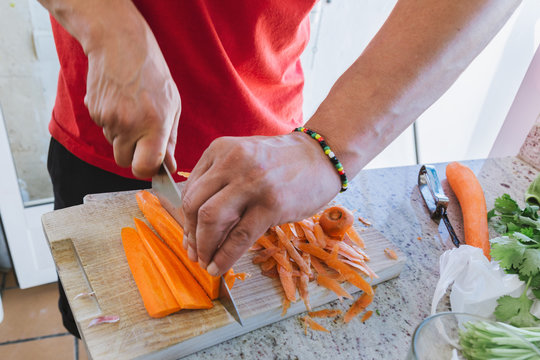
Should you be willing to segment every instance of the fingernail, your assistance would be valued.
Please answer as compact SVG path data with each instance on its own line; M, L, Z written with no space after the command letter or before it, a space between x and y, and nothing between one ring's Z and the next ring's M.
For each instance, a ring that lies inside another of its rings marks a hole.
M198 258L198 262L201 268L205 269L207 268L207 264L203 261L202 262L201 258Z
M188 256L191 261L196 262L197 260L197 255L195 251L192 247L188 247Z
M217 276L218 274L218 268L215 262L211 262L209 266L207 268L207 272L212 276Z

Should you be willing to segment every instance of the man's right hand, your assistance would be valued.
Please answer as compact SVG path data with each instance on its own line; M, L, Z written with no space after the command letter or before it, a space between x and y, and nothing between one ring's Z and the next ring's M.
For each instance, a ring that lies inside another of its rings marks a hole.
M173 171L177 168L174 160L178 123L181 110L180 95L162 53L152 32L147 23L130 0L115 1L41 0L43 4L67 30L79 40L88 58L87 93L85 99L85 103L94 122L101 127L106 138L113 146L115 160L119 166L125 167L132 166L132 173L139 178L150 178L157 170L164 160Z

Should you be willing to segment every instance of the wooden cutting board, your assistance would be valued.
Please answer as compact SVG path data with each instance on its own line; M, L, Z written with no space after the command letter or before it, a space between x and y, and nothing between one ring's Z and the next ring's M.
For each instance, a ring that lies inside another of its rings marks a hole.
M245 324L242 328L218 301L214 301L214 308L207 310L184 310L161 319L152 319L146 312L125 258L120 235L122 227L134 226L133 217L144 218L137 206L133 191L106 196L88 197L85 204L48 213L42 216L43 226L63 285L82 337L92 359L175 359L283 319L306 311L302 300L292 305L285 317L281 316L283 296L279 281L261 275L257 265L251 263L252 253L248 252L234 265L235 272L246 272L253 275L243 282L238 280L231 291ZM405 262L405 257L380 233L372 228L367 228L360 233L366 244L366 250L371 259L369 265L380 277L371 281L374 285L398 276ZM311 282L309 289L312 308L337 299L335 295ZM101 324L88 328L90 321L98 316L117 315L121 318L117 323ZM386 247L395 249L399 260L391 260L383 253ZM94 292L94 296L75 298L79 293ZM350 293L359 290L349 285Z

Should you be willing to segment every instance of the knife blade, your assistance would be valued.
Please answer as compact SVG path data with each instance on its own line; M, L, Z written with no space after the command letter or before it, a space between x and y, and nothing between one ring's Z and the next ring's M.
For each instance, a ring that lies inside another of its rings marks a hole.
M220 286L219 299L222 304L225 308L235 319L242 327L244 326L243 322L237 307L223 276L221 276Z
M169 170L165 164L162 164L157 174L152 177L152 189L154 193L158 198L160 200L161 204L167 211L180 225L184 225L184 218L182 208L182 199L180 187L184 185L180 184L177 184L174 180ZM233 298L223 276L221 276L220 284L219 299L222 304L225 308L242 327L243 323Z

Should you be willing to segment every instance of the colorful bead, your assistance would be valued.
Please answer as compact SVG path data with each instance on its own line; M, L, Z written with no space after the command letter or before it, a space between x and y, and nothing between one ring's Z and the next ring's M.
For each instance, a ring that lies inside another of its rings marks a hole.
M307 128L303 127L298 127L293 131L305 133L310 136L314 139L318 141L325 154L327 155L339 174L341 182L341 188L340 192L346 191L348 187L348 181L342 165L337 158L334 153L326 143L323 137L319 134Z

